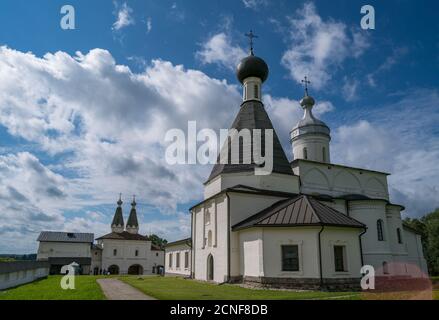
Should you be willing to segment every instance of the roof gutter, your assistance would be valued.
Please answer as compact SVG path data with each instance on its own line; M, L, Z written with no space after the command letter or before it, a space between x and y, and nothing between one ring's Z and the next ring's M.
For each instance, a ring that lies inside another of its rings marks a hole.
M321 239L321 235L325 227L325 225L322 225L322 227L318 234L319 255L319 264L320 282L320 290L324 289L323 288L323 275L322 260Z

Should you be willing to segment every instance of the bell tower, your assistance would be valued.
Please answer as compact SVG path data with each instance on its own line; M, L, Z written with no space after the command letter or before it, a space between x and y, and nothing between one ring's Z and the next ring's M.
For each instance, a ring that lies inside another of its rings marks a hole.
M137 202L136 204L135 196L133 196L133 201L131 204L132 207L130 213L127 223L126 227L126 231L132 234L138 234L139 228L139 226L137 216L136 208Z
M312 110L315 104L315 100L308 93L308 85L310 82L306 76L302 82L305 84L305 97L299 102L304 111L304 116L293 129L290 134L293 151L294 160L299 159L307 160L325 163L330 163L330 142L331 138L330 133L330 128L322 121L314 117Z
M113 220L111 225L112 231L113 232L118 233L122 233L124 230L124 222L122 208L123 201L121 199L121 193L118 201L117 204L118 205L115 212Z

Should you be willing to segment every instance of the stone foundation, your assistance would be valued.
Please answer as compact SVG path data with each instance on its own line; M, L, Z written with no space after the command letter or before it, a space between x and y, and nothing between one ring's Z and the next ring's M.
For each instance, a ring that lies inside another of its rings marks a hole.
M360 278L341 278L335 279L327 278L323 279L323 286L321 286L320 278L284 278L262 277L249 277L247 276L243 278L242 283L251 286L259 288L272 288L283 289L306 290L316 290L339 291L361 291Z

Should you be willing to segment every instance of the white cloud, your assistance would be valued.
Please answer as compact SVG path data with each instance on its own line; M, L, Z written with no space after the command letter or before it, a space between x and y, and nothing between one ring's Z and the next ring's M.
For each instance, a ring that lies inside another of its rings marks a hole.
M205 42L202 46L201 50L198 51L196 55L204 64L210 64L215 63L223 66L231 70L235 69L239 63L241 59L248 55L246 53L241 47L232 44L230 36L223 32L214 35Z
M117 31L129 26L135 24L135 21L132 15L134 13L133 12L132 8L127 5L127 3L123 3L120 7L117 8L117 14L116 12L117 19L114 23L112 28Z
M319 89L323 88L332 77L332 73L338 69L347 58L358 58L369 46L367 39L364 35L354 31L349 31L347 26L343 23L329 19L325 21L320 17L316 11L314 4L310 3L306 3L303 7L297 11L295 16L289 18L290 28L290 32L288 42L290 43L289 48L284 54L282 60L283 65L289 70L291 77L299 83L306 74L311 79L314 88Z
M117 65L107 50L95 49L86 54L78 53L74 56L61 52L46 54L43 58L4 47L0 47L0 125L4 126L11 135L22 138L35 146L39 153L46 153L53 162L50 166L57 174L40 164L35 156L29 153L17 154L7 153L2 160L8 164L8 169L0 170L0 178L6 200L15 189L26 196L28 206L21 207L24 215L40 212L63 220L64 210L78 210L84 207L113 203L118 193L137 194L142 201L161 210L163 214L175 214L177 204L198 200L202 194L202 183L207 178L210 168L203 166L169 166L164 159L166 145L164 138L166 131L172 128L180 128L186 131L188 121L196 119L198 128L227 129L239 106L240 96L237 87L209 77L200 71L186 69L161 60L150 61L143 73L134 73L126 66ZM39 178L31 168L40 168L45 175ZM72 220L66 218L63 225L71 225ZM76 220L76 225L81 227L83 220ZM22 167L11 166L16 162L22 163ZM168 222L172 221L172 216L165 216ZM7 174L8 184L2 184ZM31 178L37 182L30 184ZM164 222L162 230L168 225ZM87 218L90 223L95 220Z
M149 17L146 22L147 29L147 33L150 33L152 30L152 19L153 18Z
M368 84L372 87L376 87L376 78L382 73L389 70L399 63L402 58L407 55L408 51L409 51L407 47L396 47L392 52L392 54L387 57L386 58L382 64L372 72L365 76L368 82Z
M354 101L358 99L357 92L359 85L359 81L355 79L351 79L346 77L344 79L344 84L342 88L342 92L343 96L346 101L350 102Z
M268 5L268 1L266 0L242 0L243 3L246 8L248 8L256 10L260 9Z
M420 216L439 206L439 199L437 195L439 188L439 172L436 167L439 162L439 139L436 128L439 120L439 113L436 108L439 103L439 93L432 90L414 90L399 97L399 101L392 104L383 105L376 109L366 108L365 114L359 116L370 120L363 120L337 128L333 134L332 153L334 162L388 172L392 174L389 178L389 183L392 202L407 206L406 215Z

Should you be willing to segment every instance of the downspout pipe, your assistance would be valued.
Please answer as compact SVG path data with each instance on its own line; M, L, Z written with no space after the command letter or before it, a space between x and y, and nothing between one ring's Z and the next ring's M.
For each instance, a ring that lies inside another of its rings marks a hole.
M231 227L230 216L231 218L230 211L230 197L228 193L226 193L227 201L227 282L231 282L231 243L230 237L231 233Z
M359 235L360 254L361 258L361 265L363 268L364 264L363 250L362 245L362 237L367 231L367 227L365 227L363 232Z
M195 239L196 233L193 231L197 229L194 227L194 221L196 221L194 218L194 212L191 210L191 253L191 278L194 279L195 279L195 256L196 238Z
M318 240L319 258L319 264L320 282L320 290L324 289L323 288L323 275L322 258L322 253L321 246L322 248L321 241L321 235L324 230L325 226L323 224L322 227L318 234Z

